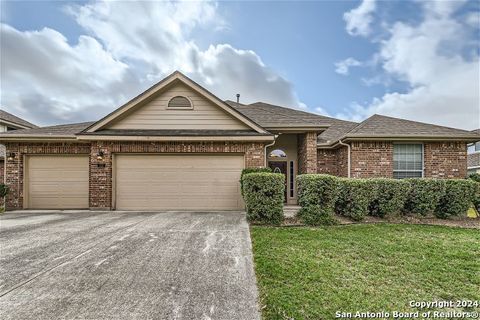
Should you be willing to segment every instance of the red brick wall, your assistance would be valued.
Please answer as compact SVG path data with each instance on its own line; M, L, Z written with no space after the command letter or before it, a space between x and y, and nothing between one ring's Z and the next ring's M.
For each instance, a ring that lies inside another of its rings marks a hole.
M467 174L467 147L465 142L429 142L424 144L424 162L425 169L424 173L425 177L434 178L464 178Z
M317 173L325 174L329 174L337 176L346 177L348 176L348 156L347 147L340 147L336 149L318 149L317 154Z
M385 177L389 178L393 177L393 143L389 142L378 142L374 141L370 142L351 142L351 178L362 178Z
M16 154L13 160L5 160L6 171L5 182L9 187L10 191L6 198L6 205L7 209L19 209L23 208L23 191L24 155L31 154L90 154L90 144L68 143L6 143L6 154L12 153Z
M348 177L348 148L345 146L341 147L335 150L337 150L337 175L341 177Z
M6 181L10 188L10 193L7 198L7 209L23 209L23 171L24 166L23 159L25 154L90 154L90 197L89 202L91 208L98 208L109 209L111 205L112 193L112 153L210 153L226 152L233 153L245 153L245 167L264 167L264 143L211 142L186 143L178 142L94 142L90 144L66 143L7 143L7 153L14 152L16 156L12 161L7 161L6 166L7 170ZM97 155L100 150L104 153L102 161L97 160Z
M90 180L90 207L95 208L110 208L112 200L112 154L117 153L245 153L245 167L264 167L264 143L258 143L218 142L192 142L188 143L178 142L99 142L92 143L90 169L91 173ZM99 150L102 150L104 154L102 163L104 163L106 167L98 167L99 160L95 157Z
M338 170L337 149L318 149L317 154L317 173L323 174L338 175Z
M426 142L424 145L424 176L428 178L464 178L467 173L467 150L466 143L460 142ZM362 141L362 142L351 142L351 178L393 177L393 142L378 142ZM333 150L318 150L318 173L327 173L347 177L347 148L343 147ZM335 152L335 158L332 153ZM336 171L334 162L336 162Z
M317 132L308 132L304 134L298 134L298 170L300 174L305 173L317 173Z

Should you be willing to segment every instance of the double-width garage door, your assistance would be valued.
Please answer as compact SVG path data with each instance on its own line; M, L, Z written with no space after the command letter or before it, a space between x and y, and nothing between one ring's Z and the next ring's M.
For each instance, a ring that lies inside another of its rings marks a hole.
M26 157L26 190L25 207L33 209L77 209L89 207L89 159L87 155L57 156L36 155Z
M115 176L115 206L117 210L232 210L241 209L243 205L241 198L239 181L241 172L244 166L244 155L187 155L116 155L114 164Z

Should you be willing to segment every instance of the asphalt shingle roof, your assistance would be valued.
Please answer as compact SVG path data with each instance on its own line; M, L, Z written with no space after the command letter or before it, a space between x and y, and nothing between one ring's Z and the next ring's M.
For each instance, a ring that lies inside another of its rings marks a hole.
M402 119L375 114L362 122L347 133L345 137L428 137L437 137L454 138L456 137L473 138L480 136L476 133L469 131L441 126Z
M37 126L29 122L14 115L3 110L0 110L0 121L3 120L16 124L27 127L32 128L37 128Z
M285 127L309 127L328 128L318 136L318 145L323 146L334 145L339 139L348 138L392 138L396 137L407 138L466 138L470 140L474 138L480 138L478 131L468 131L390 117L379 115L374 115L360 123L342 120L310 113L302 111L259 102L248 105L240 104L230 101L225 101L232 107L261 126L266 128ZM33 135L44 136L74 136L93 124L94 122L79 123L53 126L39 128L16 130L0 134L0 136L29 136ZM95 134L113 135L117 134L136 135L237 135L248 135L250 131L232 131L226 132L222 130L164 130L160 131L142 130L103 130Z
M312 127L325 127L330 126L335 119L302 111L284 107L269 104L261 102L257 102L249 105L242 104L238 104L235 102L227 100L226 103L264 128L285 127L297 127L301 126Z
M71 135L73 136L94 123L95 122L84 122L82 123L78 123L59 125L43 127L39 127L30 129L22 129L9 131L4 133L0 134L0 136L17 136L15 135L24 136L38 135L41 136L62 136Z

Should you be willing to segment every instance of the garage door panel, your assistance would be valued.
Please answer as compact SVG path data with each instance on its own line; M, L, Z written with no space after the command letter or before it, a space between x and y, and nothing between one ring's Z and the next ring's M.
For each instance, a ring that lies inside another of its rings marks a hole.
M116 171L116 208L127 210L225 210L240 209L244 206L240 196L240 186L239 181L244 162L243 155L117 155L115 163Z
M88 208L89 173L88 168L89 161L88 156L28 156L27 161L27 207L34 209L67 209Z

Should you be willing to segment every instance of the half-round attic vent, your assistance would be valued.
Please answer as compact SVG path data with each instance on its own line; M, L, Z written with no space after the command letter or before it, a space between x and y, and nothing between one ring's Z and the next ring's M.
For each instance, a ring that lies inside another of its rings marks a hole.
M193 106L190 100L187 98L183 96L176 96L171 99L168 104L168 108L179 109L191 109L194 107Z

